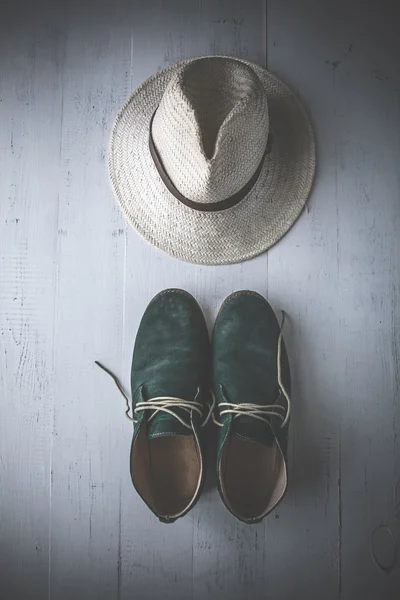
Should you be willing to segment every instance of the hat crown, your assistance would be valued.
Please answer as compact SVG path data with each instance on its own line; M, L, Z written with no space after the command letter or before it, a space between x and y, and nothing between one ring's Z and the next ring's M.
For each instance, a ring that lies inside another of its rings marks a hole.
M266 149L268 134L268 110L266 94L257 74L250 66L234 59L212 57L194 60L186 64L174 74L166 88L154 116L151 135L159 156L170 179L179 192L193 201L201 203L211 203L220 201L235 194L247 184L259 166Z

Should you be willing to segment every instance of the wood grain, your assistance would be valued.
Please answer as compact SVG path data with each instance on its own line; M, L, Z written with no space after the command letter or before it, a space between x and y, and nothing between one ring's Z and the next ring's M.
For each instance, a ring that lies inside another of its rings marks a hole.
M56 230L58 207L59 148L61 113L61 86L56 62L59 42L53 31L41 32L33 26L29 27L12 19L2 21L0 27L0 109L1 113L0 140L0 399L1 406L0 433L0 572L1 597L7 600L26 598L34 590L37 597L46 598L48 592L50 487L53 401L54 397L54 308L56 284Z
M173 531L158 523L137 498L129 482L122 495L122 557L122 598L128 598L133 589L137 589L140 598L154 598L177 599L215 597L222 592L231 598L243 598L255 593L264 568L262 557L253 553L256 546L263 547L263 528L259 526L246 530L223 509L215 488L214 457L210 452L208 490L185 521L175 523ZM240 2L210 1L200 3L175 2L173 8L161 2L152 4L141 12L132 34L132 89L153 72L185 57L217 53L236 55L263 63L265 40L264 3L254 0L245 6ZM203 308L210 326L222 301L232 290L244 288L256 289L265 294L267 282L267 260L265 256L245 264L223 267L202 267L183 263L172 259L150 246L128 229L127 236L126 316L126 330L123 373L128 374L135 332L142 314L150 298L163 288L180 287L195 295ZM132 541L132 531L136 532L140 547ZM138 569L133 569L131 564L138 564Z
M108 599L117 595L119 571L120 480L129 478L126 458L129 446L129 425L123 418L122 406L105 376L93 363L98 357L119 373L124 326L124 287L125 231L121 215L110 198L106 164L110 121L126 92L126 73L130 58L130 45L117 31L120 15L105 11L106 3L100 3L98 12L90 24L76 6L66 14L64 49L62 72L63 98L63 115L60 152L61 168L57 250L58 254L58 283L55 331L55 405L52 488L50 597L59 599L76 598Z
M399 338L398 279L400 196L398 173L399 156L398 128L399 72L397 60L399 45L393 27L395 19L393 2L385 2L365 12L362 2L282 2L268 1L268 67L282 76L304 100L317 134L318 160L317 178L307 215L303 216L287 237L269 253L269 294L275 305L284 302L290 316L290 343L295 361L294 419L292 425L292 484L289 497L281 512L288 525L287 536L281 530L282 521L273 524L273 545L286 554L295 540L304 548L295 558L293 577L282 579L278 570L267 571L278 598L299 597L352 598L396 598L400 580L400 566L397 562L391 573L385 573L372 561L371 534L383 522L397 539L399 528L398 499L399 461L399 392L397 347ZM386 555L394 552L389 535L379 551Z

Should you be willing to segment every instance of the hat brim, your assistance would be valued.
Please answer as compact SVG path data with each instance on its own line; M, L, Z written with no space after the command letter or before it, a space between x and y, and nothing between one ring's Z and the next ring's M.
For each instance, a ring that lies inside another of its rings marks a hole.
M234 207L218 212L202 212L185 206L167 190L155 166L149 150L149 132L150 122L172 74L183 65L197 59L189 59L178 63L146 80L131 96L119 112L113 128L109 153L109 173L116 198L129 223L149 242L172 256L188 262L207 265L228 264L245 261L264 252L282 238L298 218L310 193L315 171L315 146L311 125L300 102L285 84L274 75L257 65L240 59L234 59L254 68L263 85L268 99L270 130L272 134L271 148L265 159L262 170L256 183L246 197Z

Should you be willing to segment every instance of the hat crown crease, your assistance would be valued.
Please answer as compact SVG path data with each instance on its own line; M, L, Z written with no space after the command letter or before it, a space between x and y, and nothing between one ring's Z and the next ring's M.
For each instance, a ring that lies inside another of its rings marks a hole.
M194 201L206 203L217 202L236 193L249 181L259 165L265 151L269 131L267 98L260 80L252 68L233 59L208 58L191 61L171 77L153 119L152 132L153 141L167 174L180 193Z

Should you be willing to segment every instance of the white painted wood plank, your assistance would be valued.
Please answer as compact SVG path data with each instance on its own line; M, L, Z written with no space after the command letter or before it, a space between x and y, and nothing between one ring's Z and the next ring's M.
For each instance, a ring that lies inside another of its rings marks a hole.
M5 600L20 600L47 597L49 553L50 459L53 401L53 355L55 268L55 248L58 202L58 187L61 109L61 86L56 62L60 47L59 40L53 31L44 31L34 20L30 23L20 22L16 25L18 11L10 8L3 13L0 25L0 330L0 575L1 597Z
M104 373L93 364L97 358L116 371L120 371L122 341L124 336L123 305L125 246L125 232L122 218L116 206L110 199L106 164L110 120L126 95L127 72L130 59L130 40L119 29L125 18L109 3L99 2L90 22L76 4L66 15L64 28L65 42L62 64L63 114L61 141L62 180L60 184L60 208L58 226L58 291L57 295L55 389L56 407L53 450L50 598L59 600L74 598L110 599L118 597L120 565L120 497L121 481L130 477L126 468L129 443L129 427L123 418L123 407Z
M240 598L254 597L264 573L263 554L255 550L264 546L264 532L262 526L247 529L231 517L223 507L215 489L215 455L209 451L209 489L200 500L197 506L184 520L173 525L173 529L157 523L128 483L122 494L122 598L129 598L135 588L141 598L162 597L166 599L214 597L221 594L225 597ZM265 22L264 3L257 0L244 5L240 2L154 2L138 10L132 34L132 90L153 72L185 57L218 53L236 55L262 63L265 52ZM151 298L160 290L169 287L181 287L194 294L202 306L210 325L225 297L234 290L244 288L256 289L265 294L267 290L267 255L247 263L226 267L203 267L186 264L173 259L153 248L128 229L127 234L126 327L124 354L124 381L128 384L131 355L135 334L142 314Z
M345 122L341 127L337 150L339 261L339 289L343 318L342 348L348 348L342 392L347 401L341 417L342 529L342 595L346 600L356 596L397 598L400 587L400 565L398 561L390 573L383 572L371 560L371 546L383 562L389 564L394 557L389 557L391 542L389 538L380 544L372 536L373 531L382 524L388 527L398 544L400 529L400 446L397 438L400 428L399 386L400 302L399 234L400 212L400 182L399 178L400 152L399 136L400 122L399 103L400 73L399 64L400 42L395 25L397 14L394 4L386 0L367 12L361 32L357 25L362 4L357 2L343 23L340 39L343 45L350 38L348 68L345 55L336 71L337 107L338 115L345 114ZM367 576L354 576L365 571ZM354 446L358 451L352 456Z
M399 538L399 406L398 346L399 342L399 248L398 225L400 216L398 168L399 162L399 71L396 61L399 51L393 3L384 2L375 7L359 3L268 1L268 66L301 93L316 129L318 149L318 177L310 203L310 213L303 216L283 242L270 251L268 280L271 300L277 305L285 304L291 318L289 334L295 375L294 406L292 428L292 484L278 522L267 522L271 546L267 559L268 576L276 599L292 596L354 599L397 598L400 580L400 564L389 573L382 572L371 559L371 534L382 522ZM290 561L290 577L285 578L271 559L273 553ZM380 552L388 560L390 540L383 540Z

